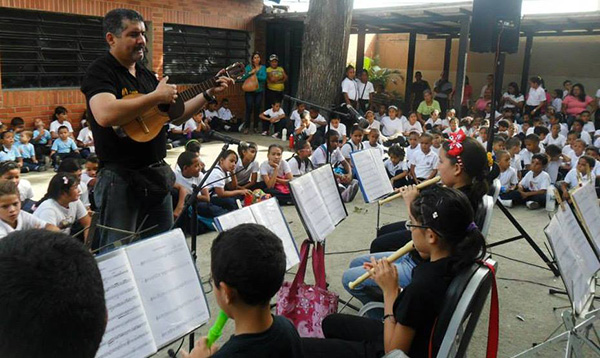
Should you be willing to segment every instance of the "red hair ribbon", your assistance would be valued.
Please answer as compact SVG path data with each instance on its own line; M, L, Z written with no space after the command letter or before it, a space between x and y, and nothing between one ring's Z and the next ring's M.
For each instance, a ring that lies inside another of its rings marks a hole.
M458 132L449 134L449 149L447 153L451 156L456 157L460 156L464 148L462 144L466 137L466 135L462 129L461 128Z

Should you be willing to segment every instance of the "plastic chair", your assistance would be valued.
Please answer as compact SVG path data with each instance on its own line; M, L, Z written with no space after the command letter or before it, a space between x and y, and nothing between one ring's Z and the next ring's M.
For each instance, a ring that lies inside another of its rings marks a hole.
M485 216L483 224L481 229L480 229L482 234L486 239L491 225L492 219L492 217L495 201L492 196L486 195L485 195L482 200L482 204L485 210Z
M501 188L501 183L499 179L494 179L492 183L492 187L490 189L490 195L492 195L494 204L496 202L500 194Z

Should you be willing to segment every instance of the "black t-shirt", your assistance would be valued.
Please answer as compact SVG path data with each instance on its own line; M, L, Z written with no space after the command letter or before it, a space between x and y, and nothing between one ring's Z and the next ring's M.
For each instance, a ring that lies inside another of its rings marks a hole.
M262 357L271 358L277 358L281 357L292 358L299 358L304 357L300 338L293 324L287 319L281 316L273 316L273 324L268 330L262 333L254 334L233 335L228 342L223 345L212 357L216 358L223 357L230 357L243 358L241 357L256 358Z
M432 328L436 319L439 315L444 303L447 290L454 276L452 268L453 258L445 258L432 262L424 262L416 266L413 271L412 281L400 294L394 303L394 314L396 322L415 329L415 335L408 354L412 358L427 357Z
M88 109L90 99L95 95L103 92L112 93L118 100L128 94L139 93L146 94L154 91L159 83L153 73L141 64L136 64L136 73L135 77L107 51L103 56L93 62L88 68L82 83L81 90L85 95ZM122 165L127 168L134 169L161 161L166 155L166 130L161 131L153 140L144 143L136 142L129 138L118 135L112 127L102 127L95 120L93 114L90 109L88 119L94 138L96 153L103 164L109 163Z
M423 93L426 89L430 89L430 87L427 81L421 80L420 82L416 82L416 81L411 84L411 94L415 95L414 103L417 107L419 105L421 101L423 101L424 97Z

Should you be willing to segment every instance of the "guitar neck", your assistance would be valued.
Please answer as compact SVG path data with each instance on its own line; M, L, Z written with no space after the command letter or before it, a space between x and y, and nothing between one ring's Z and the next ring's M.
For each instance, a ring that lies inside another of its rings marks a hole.
M183 100L185 102L191 99L205 91L209 89L213 88L217 86L217 78L213 77L199 84L193 86L179 93L179 95Z

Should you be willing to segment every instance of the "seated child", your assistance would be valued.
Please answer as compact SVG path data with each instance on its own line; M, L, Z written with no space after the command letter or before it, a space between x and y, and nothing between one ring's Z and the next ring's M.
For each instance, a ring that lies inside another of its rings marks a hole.
M506 149L511 156L511 160L510 165L516 171L519 178L521 178L522 166L521 158L519 154L521 150L521 140L517 137L511 137L505 144Z
M498 179L500 180L501 186L500 194L500 198L506 197L506 195L516 189L519 182L516 170L510 166L511 157L508 151L504 150L500 150L496 152L496 162L498 165L500 172Z
M237 132L238 130L238 118L234 115L232 113L229 107L229 99L225 98L221 100L221 106L218 111L218 118L222 119L223 127L224 131Z
M403 115L400 119L398 116L399 111L397 107L393 105L388 107L388 116L382 118L381 123L381 138L385 146L390 146L395 143L399 143L402 145L405 141L403 134L404 127L404 123L403 119L406 120L406 119Z
M207 134L211 129L209 125L205 122L204 117L204 110L200 109L189 119L185 122L183 130L188 133L188 137L193 139L205 141L209 140Z
M17 163L21 171L21 173L25 173L29 172L29 168L23 165L23 160L21 154L16 145L14 145L14 133L6 131L1 133L1 137L3 146L0 152L0 162L12 161Z
M86 158L93 153L95 153L95 150L93 134L88 124L87 120L83 119L81 122L82 127L77 137L77 144L79 148L81 148L80 152L82 157Z
M495 136L494 136L492 149L493 151L493 155L496 155L497 151L506 149L505 144L506 141L505 140L502 136L498 135L497 135Z
M592 172L597 181L600 178L598 178L600 175L600 151L598 147L592 146L587 146L585 150L585 155L591 156L595 161L595 165L594 166Z
M290 126L292 129L298 127L301 121L301 119L305 114L309 114L309 112L306 108L306 104L302 103L298 103L296 109L291 113L290 118ZM292 131L288 131L289 134Z
M88 196L91 210L96 210L96 206L94 200L94 189L96 181L99 168L99 159L95 154L91 154L86 160L84 165L85 171L82 172L81 179L82 184L87 187L88 192Z
M68 110L62 106L57 106L52 116L52 120L50 124L50 133L53 139L59 138L59 129L63 126L67 127L68 132L68 136L74 140L72 125L68 119Z
M0 179L8 180L13 181L18 188L21 202L22 209L26 211L31 213L34 211L36 203L33 199L34 195L33 190L31 184L28 180L20 178L20 169L17 163L13 161L8 161L0 163Z
M330 119L331 129L337 132L339 137L339 146L342 147L347 141L347 134L346 125L340 122L340 118L336 115L332 113L332 118ZM330 127L328 126L325 131L326 133L328 132Z
M319 145L316 140L313 139L317 132L317 128L315 124L310 120L310 115L306 115L301 119L301 123L299 127L295 128L295 132L294 132L296 140L300 140L301 139L306 141L310 143L312 147L316 147Z
M298 177L305 174L313 169L313 165L310 159L312 152L311 144L303 140L299 140L294 143L295 147L295 154L287 161L291 172L294 177Z
M543 170L548 162L548 158L545 154L537 153L539 154L534 154L530 165L530 169L520 182L519 182L517 190L509 193L503 197L504 202L503 203L506 207L510 207L515 204L526 204L527 208L534 210L546 205L546 190L551 187L551 182L549 174Z
M587 131L583 130L584 124L584 122L580 119L576 119L573 123L571 129L574 131L579 134L579 138L583 140L586 146L587 145L593 144L592 141L590 134Z
M510 122L506 120L503 119L498 122L498 130L497 134L499 134L503 133L507 135L509 135L508 130L510 126Z
M423 133L420 138L420 151L415 152L410 163L410 174L417 185L422 181L430 179L436 176L439 158L437 154L431 150L432 138L431 134L427 133Z
M53 164L55 168L58 168L59 162L67 158L74 158L78 159L81 158L79 151L74 141L69 136L68 128L66 126L62 126L58 128L58 133L59 137L54 141L52 146L50 155L53 160Z
M483 126L479 128L479 130L477 140L481 143L483 147L487 149L488 135L488 128L487 126Z
M25 130L25 123L22 117L15 117L11 119L10 125L10 129L14 134L14 139L16 144L20 143L20 137L21 133Z
M413 132L416 132L420 134L424 132L423 131L421 124L418 120L418 116L415 112L411 112L409 115L408 120L403 123L403 135L406 136Z
M409 145L405 148L407 160L410 163L415 153L419 152L420 150L419 142L420 138L420 134L416 132L412 132L408 137L408 141Z
M107 311L102 278L95 259L89 251L78 242L65 234L40 230L25 230L12 233L0 241L0 261L2 265L0 272L0 305L2 309L0 316L0 330L2 337L0 357L51 357L74 358L94 358L102 339L107 321ZM43 335L44 339L34 339Z
M444 138L440 130L436 129L432 129L429 133L433 136L432 145L431 149L437 154L442 147L442 143L444 142Z
M455 117L449 121L449 127L443 130L442 133L448 135L451 133L456 133L460 130L459 125L459 119ZM467 133L467 131L464 132Z
M311 338L303 338L302 343L305 356L313 358L328 357L380 357L396 349L400 350L411 357L428 357L432 331L444 305L448 290L453 278L485 256L485 239L475 224L473 210L466 195L455 189L438 186L434 186L431 190L418 191L411 187L404 196L409 212L409 220L406 225L410 228L417 253L423 259L411 272L408 284L401 288L398 282L398 272L394 263L390 263L384 258L391 253L377 255L364 265L364 269L375 269L372 278L382 290L385 309L384 319L380 320L344 314L333 314L326 317L322 324L325 339Z
M537 154L541 154L545 153L544 149L539 146L540 140L538 135L532 133L525 137L525 148L520 152L520 156L524 166L524 171L529 170L533 155Z
M191 152L185 151L179 155L177 161L180 171L176 172L176 183L180 185L181 189L185 191L185 197L193 193L193 186L198 186L201 182L204 176L204 175L200 170L200 158ZM210 203L211 200L208 188L204 186L197 196L197 211L198 215L208 218L213 218L228 213L225 209Z
M595 132L595 128L594 121L591 121L591 114L589 110L585 110L580 113L579 118L582 120L583 124L583 131L592 134Z
M411 182L408 177L409 173L408 163L405 160L405 152L403 148L398 144L393 144L388 150L389 158L384 161L384 166L385 168L391 183L394 188L399 188L410 184Z
M375 119L380 122L387 114L386 111L386 107L384 104L380 104L378 107L378 111L379 112L375 113Z
M260 165L260 172L261 178L264 183L265 187L264 191L269 194L277 198L280 205L287 205L292 204L292 201L289 187L289 183L293 177L289 164L284 160L282 160L283 148L280 144L271 144L268 149L267 160Z
M91 219L85 207L79 198L80 196L79 181L74 174L66 173L58 173L50 180L47 192L38 204L38 208L34 211L34 216L46 222L56 226L64 233L68 235L74 234L70 230L77 221L82 228L86 228L90 225ZM83 232L84 243L87 239L88 235L88 229Z
M207 103L206 108L204 115L205 115L205 119L209 125L210 125L211 129L219 131L223 129L223 120L219 117L217 107L218 103L216 99L212 99Z
M241 142L237 148L239 156L235 169L238 189L246 189L253 190L261 187L258 182L259 165L256 160L256 156L258 149L257 144L253 142Z
M17 148L19 151L23 160L23 166L28 168L29 171L36 171L41 172L46 170L46 167L42 164L39 163L36 157L35 150L34 146L30 142L32 135L32 131L23 131L20 136L20 142Z
M208 347L206 337L200 338L191 353L183 352L183 358L197 358L210 357L214 358L233 357L274 357L301 358L305 356L302 351L300 338L294 325L285 317L272 315L270 307L270 301L280 288L284 279L286 264L286 258L281 240L265 227L257 224L242 224L219 234L213 242L211 249L211 274L216 300L221 310L235 322L235 333L220 349L215 345Z
M557 146L552 144L547 146L545 150L546 152L545 154L549 157L549 161L545 169L545 170L549 175L551 180L551 184L554 185L559 179L559 177L562 178L560 171L561 166L565 163L570 163L570 158L566 156L561 153L561 149Z
M327 120L319 113L319 109L315 107L311 107L309 111L310 121L316 125L317 131L312 142L315 147L323 143L325 134L325 129L327 125Z
M385 151L383 145L382 146L379 142L380 134L379 130L372 128L367 136L367 140L362 142L363 148L367 149L372 148L377 149L380 153L382 158L384 157Z
M211 195L210 203L220 207L228 211L232 211L238 209L237 200L243 201L244 195L253 193L247 189L237 189L238 185L235 174L235 170L238 159L237 153L232 150L228 150L227 152L221 153L218 159L219 162L212 171L206 181L207 188Z
M19 192L17 186L13 181L1 179L0 182L0 240L14 231L33 229L45 229L53 231L58 231L58 228L39 219L27 212L21 210L21 204Z
M363 130L356 124L354 124L351 130L351 134L350 141L347 141L345 145L341 147L342 154L353 170L353 174L356 175L353 168L353 165L350 154L353 152L363 150L364 148L362 144Z
M368 135L372 129L375 129L379 131L381 130L381 123L375 119L374 111L368 110L365 113L365 119L368 121L369 125L363 131L365 136L369 136Z
M188 139L188 137L192 130L191 126L186 126L184 122L184 124L176 125L170 122L168 125L167 137L173 147L178 147L185 144Z
M436 109L431 112L431 116L429 118L425 123L425 129L430 130L437 126L439 128L444 129L443 126L443 120L439 118L440 112Z
M579 159L576 167L570 170L565 177L564 181L559 182L559 186L563 200L568 200L570 199L568 191L573 188L577 187L581 183L591 182L595 187L595 177L591 175L595 166L595 160L591 157L586 155L582 155Z
M571 144L572 150L569 155L571 160L570 168L572 169L576 167L580 157L584 155L585 153L586 143L581 139L577 139Z
M543 141L544 146L552 145L556 145L561 149L565 146L566 142L566 137L561 134L560 135L561 129L560 123L555 123L551 125L551 130L550 134L546 136L544 142Z
M39 161L43 160L45 156L49 156L52 139L50 132L45 128L45 125L41 118L36 118L34 122L35 129L33 132L33 137L32 141L34 145L36 152L36 156Z
M264 136L268 135L270 125L273 124L274 128L274 134L271 136L274 138L280 138L282 130L287 127L287 123L285 119L286 115L284 111L281 107L281 101L275 100L270 108L259 115L260 119L269 123L267 124L263 123L263 129L265 129L262 133L263 137ZM301 123L296 127L296 129L300 127ZM316 127L314 127L314 128L316 132Z
M87 185L81 181L82 174L82 170L79 159L71 158L67 158L61 162L57 170L58 173L68 173L72 174L76 176L79 183L80 199L86 209L90 207L89 193Z

